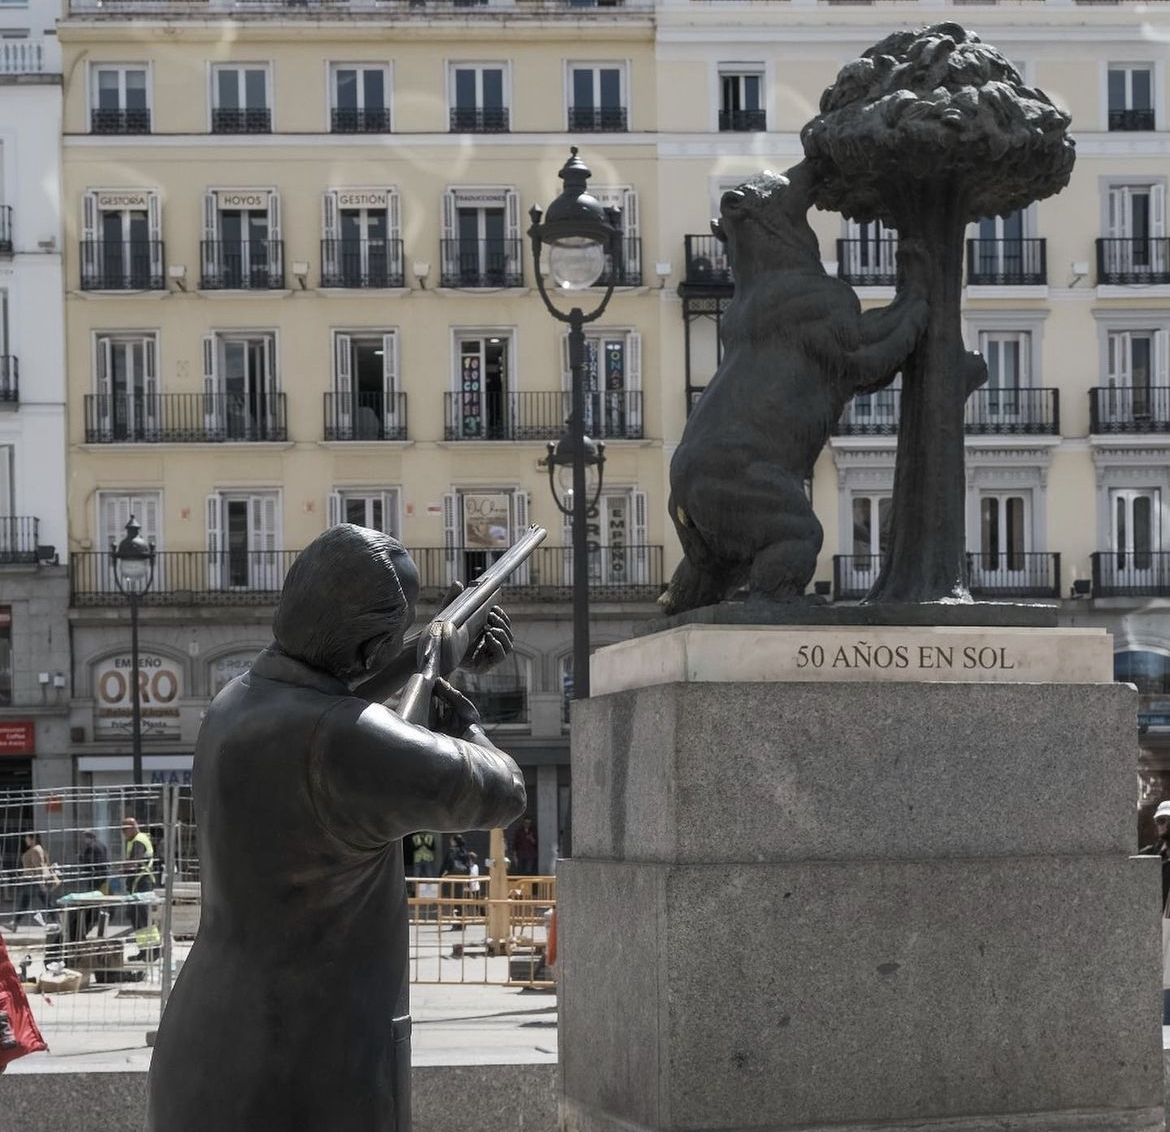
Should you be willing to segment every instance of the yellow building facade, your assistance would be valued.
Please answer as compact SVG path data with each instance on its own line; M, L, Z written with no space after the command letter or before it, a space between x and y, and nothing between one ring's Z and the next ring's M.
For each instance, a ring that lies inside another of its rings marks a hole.
M981 32L1072 115L1079 162L1069 189L1018 216L971 225L964 318L970 345L987 355L993 380L971 399L968 424L968 532L973 586L983 596L1056 602L1068 623L1107 623L1147 696L1147 724L1170 723L1170 628L1161 607L1170 590L1170 349L1170 241L1165 230L1167 5L901 2L859 4L665 0L657 5L548 3L200 4L75 0L59 27L65 74L63 172L69 420L69 515L75 655L74 748L79 772L124 780L123 627L103 554L133 512L160 550L156 587L145 612L144 649L176 689L148 720L148 767L183 775L206 698L265 642L272 601L290 557L329 523L345 518L393 531L417 554L428 597L473 574L529 520L548 526L552 535L510 597L520 628L515 669L476 689L496 711L501 744L517 752L531 779L544 860L567 841L568 762L563 701L569 679L568 538L539 460L565 424L565 335L535 294L527 209L553 199L569 143L581 146L598 197L623 209L623 251L608 267L619 287L606 314L590 331L589 430L606 441L605 489L592 527L594 643L620 639L647 616L679 553L666 515L668 466L690 403L718 364L717 329L733 283L706 225L725 189L764 167L781 169L801 159L799 133L841 65L893 29L953 18ZM863 597L880 555L893 475L897 389L852 404L814 470L810 488L826 537L816 581L833 601ZM866 304L890 301L896 234L814 215L825 267L855 283Z

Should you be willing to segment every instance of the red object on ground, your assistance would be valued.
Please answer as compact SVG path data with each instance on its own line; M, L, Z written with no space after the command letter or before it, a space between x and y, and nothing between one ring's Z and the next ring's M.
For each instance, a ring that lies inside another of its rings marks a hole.
M18 974L10 959L2 937L0 935L0 1073L11 1062L24 1055L44 1050L48 1048L36 1024Z

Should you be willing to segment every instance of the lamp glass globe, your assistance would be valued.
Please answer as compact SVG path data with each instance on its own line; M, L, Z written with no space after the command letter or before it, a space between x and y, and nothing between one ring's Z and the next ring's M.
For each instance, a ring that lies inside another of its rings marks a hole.
M549 273L559 288L571 291L582 290L591 286L599 279L605 268L605 253L601 244L586 237L567 237L550 246L548 253Z

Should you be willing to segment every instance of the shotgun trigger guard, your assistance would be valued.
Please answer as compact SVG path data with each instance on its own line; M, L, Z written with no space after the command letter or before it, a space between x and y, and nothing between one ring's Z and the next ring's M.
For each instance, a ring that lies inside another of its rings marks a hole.
M466 654L469 642L466 628L456 626L452 621L436 619L428 624L420 637L418 645L418 670L428 675L446 676L456 670Z

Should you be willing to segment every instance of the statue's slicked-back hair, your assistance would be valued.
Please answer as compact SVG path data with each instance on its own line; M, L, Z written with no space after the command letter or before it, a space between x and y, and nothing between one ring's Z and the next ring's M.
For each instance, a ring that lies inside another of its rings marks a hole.
M381 532L347 523L329 528L304 549L289 569L273 622L275 640L285 653L346 682L364 673L361 645L374 638L405 630L414 613L402 585L397 564L410 559L400 542Z

